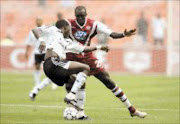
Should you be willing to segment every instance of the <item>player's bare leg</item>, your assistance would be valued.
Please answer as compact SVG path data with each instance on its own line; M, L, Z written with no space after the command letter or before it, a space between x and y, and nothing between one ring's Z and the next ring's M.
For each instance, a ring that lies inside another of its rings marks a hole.
M100 72L100 73L95 75L96 79L97 78L102 82L103 82L104 85L113 92L114 95L121 100L128 109L130 113L130 114L132 117L135 116L142 118L146 117L147 115L147 113L136 110L135 107L133 107L127 97L124 93L121 88L120 88L116 85L115 84L110 78L109 74L106 72Z
M90 70L89 66L78 62L71 61L71 62L68 69L70 71L73 73L77 73L76 79L71 89L71 90L66 96L64 100L67 103L69 103L75 106L76 106L77 102L76 95L79 90L85 82L87 77L89 74Z

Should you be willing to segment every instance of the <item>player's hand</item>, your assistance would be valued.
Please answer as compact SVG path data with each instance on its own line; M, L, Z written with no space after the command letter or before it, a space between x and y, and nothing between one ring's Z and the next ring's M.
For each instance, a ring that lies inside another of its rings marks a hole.
M109 50L109 47L104 45L105 46L101 46L101 50L105 51L106 52L110 51Z
M46 43L42 41L40 44L39 48L38 48L40 53L43 53L41 52L45 51L46 45L44 44Z
M134 29L127 31L125 28L124 33L124 35L127 37L129 37L136 34L135 31L136 33L136 29Z

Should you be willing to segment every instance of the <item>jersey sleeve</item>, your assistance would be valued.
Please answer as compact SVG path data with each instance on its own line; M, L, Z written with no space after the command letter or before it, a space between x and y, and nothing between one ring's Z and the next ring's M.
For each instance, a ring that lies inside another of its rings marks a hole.
M81 45L79 42L73 41L70 39L65 39L67 43L66 48L66 53L68 53L69 52L78 54L83 52L85 47L86 46Z
M49 33L49 29L46 25L45 27L39 27L35 28L37 29L40 36L42 37L48 34Z
M57 41L61 40L57 38L61 37L61 31L57 36L58 29L54 26L42 26L44 27L40 27L36 28L37 31L41 39L42 38L46 43L47 44L55 40L59 40Z
M96 31L97 29L97 33L104 33L108 35L109 36L112 32L113 31L104 24L98 21L94 22L96 23L97 27Z
M56 26L41 26L43 27L38 27L36 28L41 38L42 37L47 37L51 34L54 33L55 27Z

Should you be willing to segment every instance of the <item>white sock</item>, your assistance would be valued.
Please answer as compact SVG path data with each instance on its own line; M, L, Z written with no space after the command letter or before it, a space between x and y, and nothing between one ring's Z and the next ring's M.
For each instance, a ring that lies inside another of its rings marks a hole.
M79 89L79 90L76 95L77 103L77 105L80 109L84 110L84 106L86 99L86 93L85 89Z
M131 107L132 106L126 95L123 93L122 89L117 86L114 86L116 87L112 89L113 94L121 100L127 108Z
M37 70L34 72L34 77L36 87L40 82L40 72L41 71Z
M44 78L44 80L39 84L33 88L32 93L38 94L38 91L42 89L48 85L50 82L51 84L51 80L48 78Z
M42 82L37 86L38 90L40 90L44 88L49 84L51 83L51 80L48 78L44 78Z
M32 93L34 94L38 94L38 86L35 86L31 92Z
M126 101L124 101L125 106L128 108L132 106L129 100L127 98Z
M74 83L72 89L71 87L71 92L77 93L78 91L82 86L85 82L87 77L87 75L83 72L79 72L76 77L76 79Z

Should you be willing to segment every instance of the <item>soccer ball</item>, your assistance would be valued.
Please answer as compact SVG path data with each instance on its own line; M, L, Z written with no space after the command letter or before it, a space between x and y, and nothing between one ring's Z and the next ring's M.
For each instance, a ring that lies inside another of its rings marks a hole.
M65 119L70 120L75 120L76 118L77 112L78 112L75 108L71 107L67 107L64 111L63 115Z

